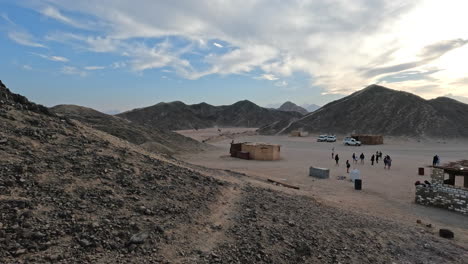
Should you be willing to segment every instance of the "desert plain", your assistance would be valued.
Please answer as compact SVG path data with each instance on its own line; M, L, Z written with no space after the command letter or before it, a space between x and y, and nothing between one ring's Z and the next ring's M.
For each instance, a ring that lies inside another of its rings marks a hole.
M385 137L383 145L345 146L342 142L345 135L337 136L337 142L317 142L318 135L310 135L306 137L293 137L284 135L274 136L255 135L255 128L212 128L208 129L176 131L181 134L213 145L212 149L199 153L182 155L180 158L190 163L207 167L233 171L244 174L250 181L265 182L269 179L299 187L299 191L280 186L285 191L312 197L328 205L363 214L376 216L417 226L417 219L425 225L430 224L435 235L440 228L448 228L458 233L454 241L462 245L468 244L468 221L466 216L446 210L415 204L415 181L431 181L432 159L435 154L439 155L442 163L460 160L468 155L468 141L455 139L423 139L396 137ZM260 142L281 145L281 159L277 161L268 161L246 160L230 157L229 150L231 141L238 142ZM355 190L345 166L346 159L351 163L351 169L358 169L362 180L362 191ZM369 158L379 150L385 155L390 155L393 160L391 170L385 169L382 160L372 166ZM310 166L326 168L330 169L330 179L319 179L308 176ZM352 153L365 155L364 165L359 160L356 165L352 160ZM339 167L335 163L331 156L334 147L334 153L340 156ZM418 167L424 167L425 176L418 175ZM463 185L463 178L457 176L456 185ZM340 176L346 176L344 180Z

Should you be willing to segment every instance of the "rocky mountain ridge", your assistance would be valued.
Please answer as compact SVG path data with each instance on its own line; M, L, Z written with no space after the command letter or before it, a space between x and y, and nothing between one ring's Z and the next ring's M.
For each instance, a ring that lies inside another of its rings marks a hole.
M262 128L260 132L264 134L288 133L293 130L301 129L308 132L317 133L350 134L350 133L377 134L396 136L421 137L468 137L468 105L446 98L427 100L410 93L393 90L377 85L372 85L341 99L330 103L318 110L290 123L284 122L276 122Z
M260 127L270 123L282 120L288 120L297 119L303 115L295 112L285 112L261 107L247 100L243 100L230 105L220 106L213 106L206 103L187 105L182 102L161 103L148 107L136 109L119 114L116 116L129 120L134 123L161 129L174 130L195 129L208 128L217 126L222 127Z

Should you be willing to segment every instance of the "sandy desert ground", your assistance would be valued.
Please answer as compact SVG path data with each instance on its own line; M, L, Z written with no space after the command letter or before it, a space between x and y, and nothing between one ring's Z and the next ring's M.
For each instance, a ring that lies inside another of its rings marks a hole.
M281 144L281 161L258 161L237 159L229 156L230 139L223 137L218 140L210 140L210 144L216 147L212 150L194 155L186 155L182 157L185 161L195 164L213 168L226 169L244 173L254 179L261 180L272 179L300 187L300 191L286 190L314 197L324 203L362 213L415 224L417 219L434 226L434 233L440 228L449 228L457 233L456 242L463 244L468 244L468 217L457 213L435 208L421 206L414 203L414 181L430 180L430 168L426 167L431 164L433 155L438 154L442 162L455 161L468 158L468 141L450 140L422 140L395 138L385 138L385 145L353 147L342 145L342 137L338 137L338 141L334 143L328 143L316 142L316 135L306 137L272 136L243 136L242 132L253 130L238 128L223 128L221 132L226 133L230 132L239 136L235 138L236 143L245 141ZM349 176L346 172L345 162L349 159L352 165L351 169L356 168L360 170L363 181L363 189L359 191L354 190L354 185L348 180ZM377 151L382 151L384 156L388 154L392 157L393 162L391 170L385 170L382 162L371 167L370 156ZM177 131L180 133L198 140L209 138L213 139L219 132L215 129L204 129L197 131ZM331 168L330 178L323 180L313 178L307 175L310 166ZM352 159L353 152L357 155L364 153L366 157L365 164L353 164ZM336 166L331 154L333 146L340 157L340 165ZM425 176L418 176L418 167L425 167L425 172ZM346 176L347 180L338 180L338 176ZM463 184L457 180L457 185Z

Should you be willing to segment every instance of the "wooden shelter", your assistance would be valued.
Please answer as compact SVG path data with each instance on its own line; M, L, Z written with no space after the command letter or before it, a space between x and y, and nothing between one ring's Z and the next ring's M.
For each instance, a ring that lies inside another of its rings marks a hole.
M360 142L362 143L360 144L369 145L377 145L384 144L384 140L382 135L376 135L358 134L354 134L350 136Z
M243 142L245 143L231 143L230 153L231 157L235 157L245 159L262 160L266 160L270 161L275 160L280 160L280 145L272 144Z

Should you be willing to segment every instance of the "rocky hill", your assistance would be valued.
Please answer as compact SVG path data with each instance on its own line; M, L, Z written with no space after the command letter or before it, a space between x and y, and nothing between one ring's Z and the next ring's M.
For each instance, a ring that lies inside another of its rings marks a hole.
M410 93L392 90L378 85L371 85L364 89L339 100L330 103L318 110L290 123L281 122L273 123L259 131L265 134L287 133L293 130L302 129L306 131L317 133L334 133L339 134L360 133L379 134L396 136L425 137L468 137L468 123L466 119L468 111L468 105L446 98L441 98L433 100L427 100Z
M443 240L417 227L330 207L300 193L282 191L281 187L265 187L265 183L250 179L244 175L194 166L145 151L135 145L80 123L54 114L44 107L30 102L24 97L11 93L0 81L0 263L339 263L464 263L468 255L468 250L448 240Z
M301 117L301 114L294 112L285 112L277 110L264 108L244 99L232 105L222 106L214 106L204 103L191 105L187 105L181 102L161 103L148 107L133 110L116 115L126 119L134 123L161 129L174 130L207 128L218 126L223 127L260 127L270 123L282 120L289 120Z
M307 110L289 101L287 101L278 108L278 110L282 111L291 112L297 112L302 114L303 115L307 114L308 112Z
M300 106L305 109L309 112L313 112L321 108L321 106L314 104L305 104Z
M50 108L53 112L71 119L79 121L89 126L125 140L142 147L150 151L154 151L167 154L172 154L186 152L196 152L207 148L206 145L192 139L170 131L153 128L149 128L143 125L133 124L127 120L119 117L105 114L90 108L73 105L60 105Z

